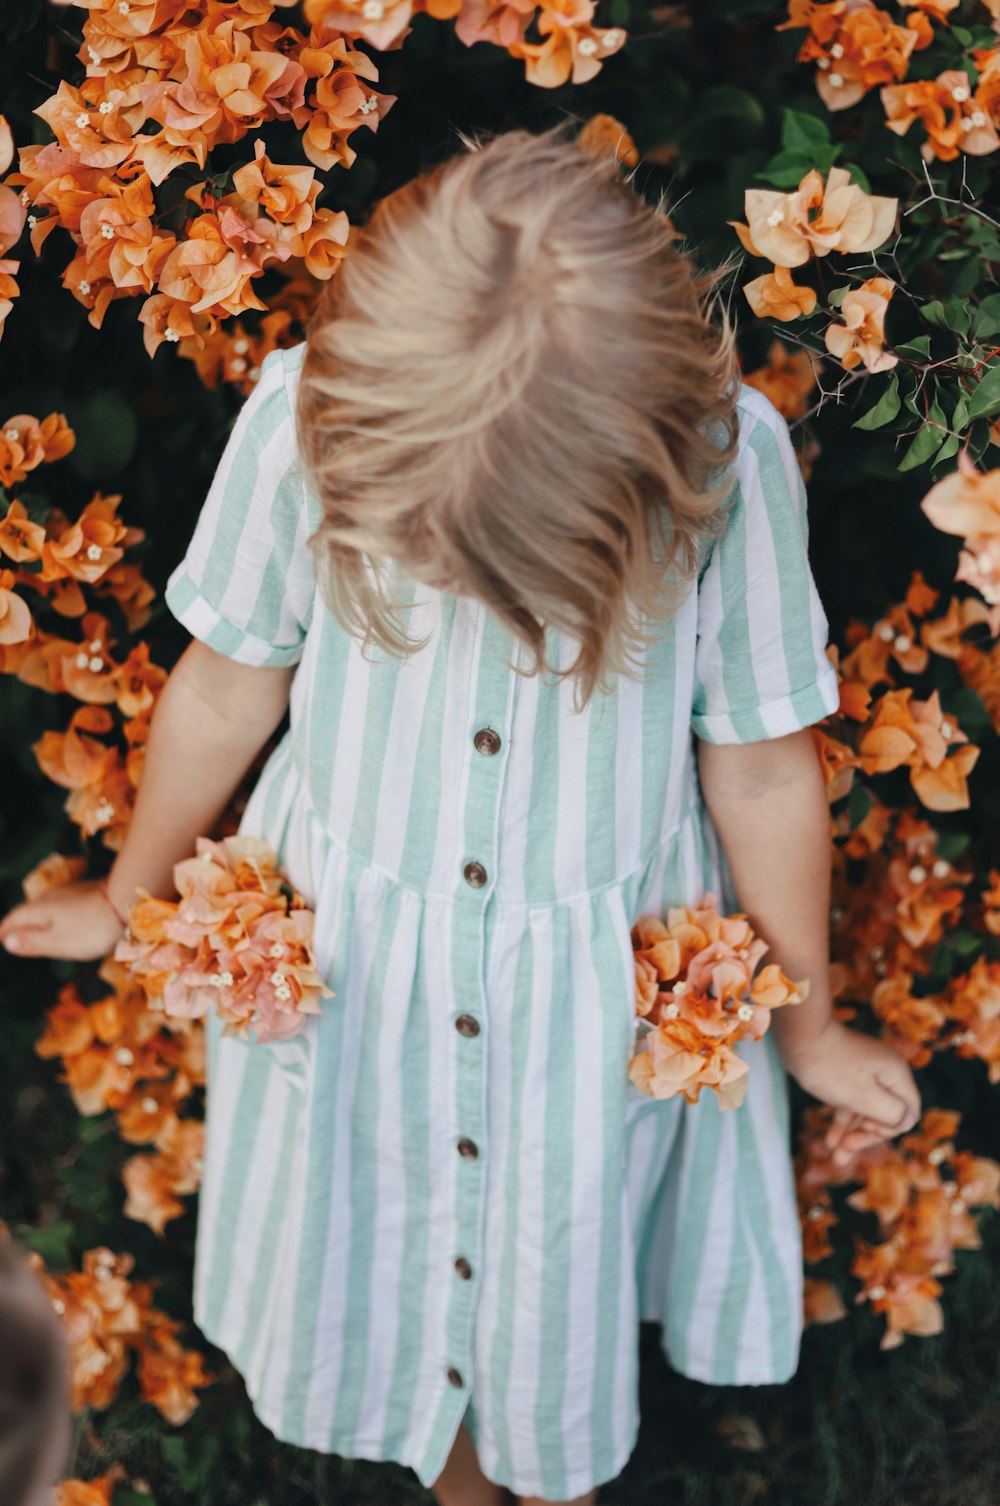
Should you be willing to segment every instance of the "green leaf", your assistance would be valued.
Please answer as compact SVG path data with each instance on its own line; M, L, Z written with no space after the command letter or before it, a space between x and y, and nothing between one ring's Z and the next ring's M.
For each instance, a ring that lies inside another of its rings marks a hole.
M899 393L898 374L894 371L884 390L876 403L851 426L855 428L867 430L877 429L892 421L900 413L901 401Z
M827 145L831 142L829 132L825 119L784 107L782 113L781 144L786 151L810 154L815 147Z
M753 175L756 181L763 182L780 189L795 188L813 167L825 175L841 149L837 146L828 145L814 149L807 154L800 151L784 151L773 157L765 167Z
M964 338L969 334L972 320L972 308L967 298L956 298L949 299L945 306L945 317L947 327Z
M930 358L931 336L923 335L907 343L897 345L893 348L897 353L909 359L922 361Z
M133 408L121 394L113 391L97 391L79 404L73 404L68 415L78 440L66 462L76 474L86 480L103 484L126 468L134 453L138 435L138 426Z
M936 847L937 854L952 864L959 858L969 845L970 837L968 833L959 831L946 831L938 834L938 839Z
M962 298L952 298L944 305L940 300L933 300L922 307L921 313L925 321L937 328L957 333L964 337L969 333L972 317L972 311L967 300Z
M851 182L858 184L866 193L871 193L871 187L870 182L864 171L855 163L844 163L843 165L850 173Z
M969 956L983 949L983 937L964 931L958 931L950 937L951 945L960 956Z
M901 472L908 471L926 463L939 450L947 436L943 426L947 422L939 405L935 400L931 407L926 424L917 434L897 468Z
M960 441L958 434L948 434L933 460L932 466L936 468L945 461L951 459L959 449Z
M989 735L991 728L990 715L983 701L977 692L966 685L949 697L949 710L958 722L962 729L973 741L984 735Z
M965 394L960 394L956 402L952 417L951 428L960 434L967 426L969 421L968 404Z
M973 328L976 341L981 341L989 339L1000 333L1000 293L990 295L983 299L973 313Z
M970 420L982 417L991 416L1000 410L1000 362L985 371L969 400L968 410Z
M856 780L852 785L847 800L847 807L850 823L850 829L854 830L868 816L873 804L873 798L869 788Z

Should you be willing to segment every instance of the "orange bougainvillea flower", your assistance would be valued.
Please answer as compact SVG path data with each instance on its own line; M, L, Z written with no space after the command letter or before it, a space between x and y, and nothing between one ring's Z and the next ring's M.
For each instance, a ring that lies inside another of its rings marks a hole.
M544 40L535 44L522 38L509 44L508 50L513 57L525 59L527 81L546 88L559 87L568 81L581 85L596 76L605 60L621 49L626 39L626 33L619 28L599 29L592 26L595 7L593 0L544 0L537 21L537 30Z
M930 44L934 36L926 16L918 9L908 17L906 26L900 26L890 14L866 0L834 0L826 5L805 0L789 0L789 19L776 29L807 28L809 33L798 53L798 61L817 63L816 88L826 107L834 112L851 106L876 85L905 77L912 51Z
M77 881L86 872L87 864L85 857L69 856L54 851L36 864L20 881L25 900L32 901L54 888Z
M841 301L840 310L843 324L831 323L825 331L825 343L831 354L838 358L845 370L850 370L863 363L868 372L875 373L889 370L897 364L899 358L884 349L885 338L884 323L889 301L895 290L895 284L886 277L874 277L847 292Z
M755 315L762 318L772 318L785 322L812 313L816 305L817 295L813 289L796 285L789 270L782 266L775 266L773 273L765 274L745 284L743 291Z
M803 1313L804 1325L830 1323L847 1316L848 1309L839 1291L829 1280L808 1277L804 1279L803 1296Z
M30 639L34 630L34 623L30 609L27 604L15 590L15 573L6 569L0 569L0 646L4 647L25 643Z
M112 1493L121 1476L119 1471L85 1481L75 1479L62 1482L56 1488L54 1506L112 1506Z
M587 121L577 137L578 144L583 149L596 155L609 156L628 165L636 165L640 158L634 142L625 126L610 114L598 113Z
M868 728L863 735L859 747L863 768L868 774L885 773L905 765L910 769L911 784L924 805L933 810L953 810L969 808L967 778L978 759L980 750L968 744L968 739L954 720L942 712L937 690L925 701L913 700L911 688L886 692L878 702ZM967 744L949 754L951 744Z
M867 194L859 185L851 183L848 170L835 166L830 168L825 184L815 168L805 175L798 188L789 193L766 189L747 189L744 197L748 225L731 222L745 248L753 255L767 257L778 267L792 268L804 264L812 254L820 258L833 251L850 253L877 249L892 232L899 200Z
M6 258L6 252L13 247L21 236L27 212L25 205L13 189L0 185L0 336L19 290L16 280L19 264L18 260Z
M68 454L74 448L75 436L63 414L52 413L41 423L31 415L15 415L7 419L0 429L0 483L9 487L25 479L28 474L43 462L51 463Z
M1000 1083L1000 964L979 956L969 971L949 984L947 1002L948 1015L961 1028L952 1035L949 1043L961 1058L980 1058L986 1065L990 1084Z
M962 150L978 156L991 152L1000 147L1000 138L991 119L988 106L974 94L964 70L943 71L936 79L908 82L884 87L880 92L889 128L901 135L906 133L915 120L920 120L928 136L920 146L924 160L954 160Z
M766 365L744 375L743 381L763 393L787 420L801 418L807 410L809 398L817 382L817 362L812 353L805 350L792 350L779 339L770 344Z

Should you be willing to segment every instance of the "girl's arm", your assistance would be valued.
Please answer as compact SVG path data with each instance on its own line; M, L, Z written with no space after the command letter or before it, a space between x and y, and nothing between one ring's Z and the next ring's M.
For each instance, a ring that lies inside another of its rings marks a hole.
M830 1142L854 1149L909 1128L920 1114L920 1098L911 1070L901 1055L884 1041L847 1028L833 1016L829 979L830 817L824 782L809 727L783 737L745 743L698 742L698 768L704 800L723 847L740 908L769 945L770 955L792 979L809 978L810 990L806 1001L775 1011L770 1026L785 1067L809 1093L840 1110Z
M167 678L154 709L139 788L128 832L107 879L113 905L125 914L136 898L137 885L158 897L171 897L173 864L193 854L196 837L210 832L254 759L284 716L296 667L248 667L193 639ZM16 906L0 922L0 943L19 954L90 960L106 955L123 931L97 889L96 879L51 889L37 900Z

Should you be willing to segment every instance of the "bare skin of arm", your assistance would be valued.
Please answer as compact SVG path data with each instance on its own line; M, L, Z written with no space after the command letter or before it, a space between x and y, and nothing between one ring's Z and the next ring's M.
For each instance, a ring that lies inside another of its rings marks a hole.
M247 667L193 639L174 667L162 689L153 714L141 780L128 833L108 876L108 890L117 909L126 914L141 887L155 897L171 898L173 864L193 854L196 836L209 834L261 748L276 729L285 712L296 667ZM36 900L16 905L0 921L0 943L16 954L88 961L106 956L124 931L98 889L98 880L90 879L52 889Z
M704 799L725 852L739 906L771 948L767 960L778 962L789 978L810 980L810 993L804 1002L776 1010L770 1028L785 1067L807 1092L837 1110L827 1140L836 1161L846 1161L856 1150L911 1129L921 1112L919 1092L909 1064L890 1044L852 1029L833 1017L829 980L830 816L822 775L809 728L782 737L746 744L698 743L698 768Z

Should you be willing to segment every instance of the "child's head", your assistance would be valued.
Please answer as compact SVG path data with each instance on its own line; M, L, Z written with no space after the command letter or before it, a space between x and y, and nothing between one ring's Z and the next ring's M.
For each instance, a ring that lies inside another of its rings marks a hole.
M0 1500L4 1506L46 1506L52 1498L52 1487L66 1463L71 1441L71 1420L68 1351L65 1335L40 1278L30 1267L22 1251L0 1225L0 1473Z
M534 652L534 670L544 665L546 626L563 631L581 644L573 669L584 701L643 646L640 618L667 618L686 590L732 484L725 473L735 453L738 368L729 321L713 324L715 275L694 273L662 208L644 202L613 160L584 151L562 125L539 135L516 129L481 143L463 138L464 150L377 202L321 300L309 332L296 418L306 473L322 507L322 522L310 541L325 602L349 630L395 654L413 649L385 591L389 561L426 584L478 599Z

